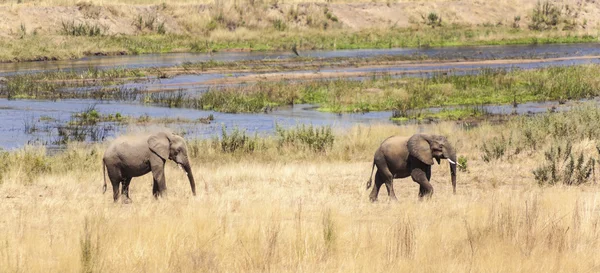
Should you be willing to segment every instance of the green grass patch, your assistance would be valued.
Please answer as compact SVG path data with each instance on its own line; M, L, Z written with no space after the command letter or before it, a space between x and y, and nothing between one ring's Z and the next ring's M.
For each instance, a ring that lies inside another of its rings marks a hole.
M425 120L429 119L440 120L461 120L471 118L478 118L487 115L487 113L482 107L474 106L466 106L468 107L448 108L444 108L437 112L415 110L414 112L407 114L399 114L395 111L394 114L391 118L391 120L400 122L412 120Z
M255 84L241 87L229 87L211 90L196 100L195 107L228 112L257 112L269 107L299 103L319 104L321 111L336 112L361 112L391 110L398 111L398 117L407 117L409 112L423 108L447 106L520 103L532 101L556 100L561 101L588 98L600 95L600 80L597 76L600 72L600 65L584 65L569 67L554 67L532 70L515 70L511 71L486 69L475 75L451 75L437 74L430 78L409 78L397 79L386 76L375 76L363 81L344 79L291 83L287 81ZM476 114L463 110L461 114L455 110L450 113L443 112L435 115L445 115L449 118Z
M296 46L301 56L303 50L327 50L344 49L440 47L451 46L535 44L597 42L598 34L580 34L576 32L559 30L543 32L524 30L518 30L508 27L482 27L451 25L433 28L396 28L353 31L338 29L318 29L294 30L294 36L281 24L276 25L274 30L247 30L241 33L234 31L225 35L189 35L165 34L164 30L159 33L150 33L139 35L104 35L101 26L77 25L73 23L65 23L63 32L69 36L37 35L28 35L18 39L5 39L0 42L0 62L79 58L88 55L99 54L132 54L182 52L212 52L232 50L267 51L291 51L292 47Z

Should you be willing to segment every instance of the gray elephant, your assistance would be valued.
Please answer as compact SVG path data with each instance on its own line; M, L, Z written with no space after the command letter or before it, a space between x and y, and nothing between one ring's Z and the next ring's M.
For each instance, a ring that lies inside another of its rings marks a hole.
M393 179L411 177L414 181L420 185L419 198L430 197L433 193L433 188L429 181L431 176L431 167L434 163L434 158L440 165L440 159L446 159L450 162L451 179L454 193L456 193L456 154L453 148L444 136L423 134L416 134L409 138L398 136L393 136L385 139L375 153L374 158L371 175L367 183L367 189L371 188L373 171L377 165L377 171L375 177L375 185L370 195L370 200L373 202L377 200L378 195L381 185L385 183L389 196L391 200L397 200L393 187Z
M125 196L124 203L131 202L128 189L132 178L144 175L152 171L153 178L153 195L157 197L165 193L166 187L164 169L167 158L178 164L187 174L189 180L193 195L196 195L195 183L187 153L187 147L183 138L174 134L165 132L154 133L154 134L139 136L123 136L116 139L109 145L103 157L104 192L106 192L106 170L112 184L114 201L116 202L119 197L119 184L122 184L122 194Z

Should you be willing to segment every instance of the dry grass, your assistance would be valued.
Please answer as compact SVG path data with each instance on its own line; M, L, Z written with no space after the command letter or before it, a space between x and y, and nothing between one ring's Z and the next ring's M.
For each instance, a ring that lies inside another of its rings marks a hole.
M43 6L72 5L83 2L89 2L97 5L114 4L142 5L161 4L166 2L163 0L91 0L87 1L75 0L22 0L21 4L39 5ZM377 1L367 0L315 0L311 1L301 0L288 0L284 1L266 0L255 0L256 3L268 3L272 4L281 3L371 3L375 2L386 3L433 3L444 3L453 2L456 0L437 0L433 1L429 0L399 0L387 1L381 0ZM216 2L213 0L170 0L168 4L212 4ZM535 3L535 0L500 0L496 2L503 4L526 3ZM1 0L0 4L11 5L16 4L16 1L6 0ZM250 0L239 1L231 0L216 0L218 1L227 3L230 2L254 2ZM481 1L473 0L462 1L464 2L477 5Z
M64 0L0 0L0 62L78 58L91 55L138 54L146 53L278 50L289 52L295 44L301 53L305 50L440 46L592 42L597 40L600 8L592 2L553 1L563 12L568 24L562 21L554 29L541 32L529 30L530 17L537 0L511 0L497 1L491 6L476 0L458 1L407 1L320 1L313 2L268 0L258 1L219 0L215 1L201 0L160 1L152 0L98 0L86 1ZM434 29L428 26L425 17L432 12L443 18L443 27ZM516 17L521 18L517 28L513 25Z
M134 204L113 204L110 196L101 194L102 177L98 160L84 161L80 157L100 158L103 145L72 149L68 156L73 162L60 158L64 168L24 183L23 175L28 169L17 162L5 171L4 183L0 185L0 272L385 272L402 270L408 272L594 272L600 262L596 251L599 246L600 204L595 186L539 188L535 183L531 172L543 155L541 151L522 153L511 160L486 163L481 160L478 146L482 140L494 136L507 127L486 125L465 131L448 122L437 125L399 127L391 126L357 127L345 133L339 133L333 149L326 155L294 151L261 151L253 155L225 155L209 147L192 161L197 183L208 182L210 190L195 198L191 197L185 175L169 163L167 170L169 197L156 201L151 196L150 177L135 178L130 189ZM372 153L382 139L391 134L409 135L419 130L449 135L459 154L469 158L469 172L458 173L458 195L451 195L448 166L434 166L432 180L436 191L431 201L417 202L418 185L406 180L396 180L396 189L401 201L397 204L386 203L384 195L376 205L369 203L364 187L370 170ZM594 149L589 140L575 142L575 149Z

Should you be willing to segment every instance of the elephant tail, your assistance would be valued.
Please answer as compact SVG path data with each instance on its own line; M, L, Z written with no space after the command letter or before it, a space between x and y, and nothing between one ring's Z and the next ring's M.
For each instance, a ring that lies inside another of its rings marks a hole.
M103 194L105 193L107 189L106 178L106 165L103 159L103 178L104 182L103 189Z
M373 173L375 166L375 161L373 161L372 170L368 181L367 182L366 188L367 190L371 187L372 183L372 179Z

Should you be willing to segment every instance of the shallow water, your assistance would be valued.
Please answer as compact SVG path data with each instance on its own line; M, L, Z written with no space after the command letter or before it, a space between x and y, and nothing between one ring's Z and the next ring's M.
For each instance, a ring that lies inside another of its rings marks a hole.
M56 102L28 100L9 101L5 99L0 99L0 147L7 149L20 147L28 143L41 144L52 146L56 140L60 139L56 127L66 124L74 113L81 112L92 106L101 114L114 114L118 112L124 116L138 117L145 115L155 118L183 118L193 120L206 117L211 114L216 118L211 124L191 123L180 123L164 125L135 125L127 127L122 127L111 124L98 124L102 128L106 127L108 131L100 133L100 137L110 137L130 131L151 130L165 127L177 132L182 133L191 138L207 138L219 135L223 126L230 130L236 127L253 135L273 134L276 124L286 127L293 126L300 123L318 125L331 125L336 128L344 128L359 123L390 123L389 118L392 112L375 112L363 114L346 114L340 115L320 112L312 110L305 110L311 105L297 105L276 110L268 114L230 114L190 109L172 108L115 102L103 102L91 100L65 100ZM28 133L26 126L30 132L32 126L38 129Z
M11 101L0 98L0 148L13 149L29 143L55 146L60 138L58 128L65 125L74 113L80 112L94 105L96 110L102 114L114 114L118 112L124 116L138 117L145 115L154 118L172 118L199 119L211 114L216 118L211 124L191 123L176 123L164 125L133 125L125 127L114 123L100 123L95 136L100 139L113 137L128 131L151 130L167 127L190 138L205 138L219 135L223 125L229 130L236 127L251 134L274 134L276 124L287 127L299 124L330 125L337 129L344 128L357 124L390 123L391 111L360 114L337 114L317 112L312 105L296 105L292 107L282 107L267 114L229 114L189 109L170 108L132 103L85 100L40 101L34 100L21 100ZM414 54L425 55L432 58L449 59L460 58L482 60L513 58L538 58L600 55L600 46L596 44L571 44L565 45L461 47L453 48L322 51L301 52L302 55L322 58L341 57L369 57L381 55ZM178 54L159 54L132 56L90 57L78 60L26 63L0 64L0 76L56 69L71 69L124 67L133 68L177 65L185 61L199 61L208 60L233 61L272 58L293 58L289 52L254 53ZM476 64L454 63L440 65L430 64L409 64L390 67L367 67L325 68L309 73L348 72L370 73L387 72L399 73L393 77L411 76L426 77L441 71L457 74L478 73L482 68L503 69L526 69L550 66L564 66L580 64L600 63L600 58L553 61L542 60L524 63L500 64ZM182 90L191 95L195 95L215 85L208 82L218 79L247 76L249 73L223 74L216 73L197 75L181 75L167 79L152 79L148 81L125 83L125 88L140 88L147 91ZM580 102L570 102L561 106L556 102L519 104L515 109L512 105L491 105L481 106L482 110L491 114L522 114L546 112L550 109L561 111L569 109ZM308 71L288 71L287 74L304 73ZM425 111L437 112L443 108L432 108ZM74 91L88 91L97 87L91 87ZM357 76L361 80L367 76Z
M482 60L532 58L552 58L559 57L592 56L600 55L600 45L596 43L588 43L584 44L565 44L531 45L485 46L408 49L399 48L391 49L336 50L324 51L308 51L300 52L301 56L308 57L323 58L354 57L363 58L387 55L419 55L434 59L459 59ZM91 67L95 67L104 69L117 67L134 68L161 67L172 66L187 62L196 62L212 60L219 61L233 61L271 59L288 59L296 57L292 52L221 52L219 53L180 53L110 56L93 56L75 60L13 63L0 63L0 76L6 76L18 73L36 72L60 69L85 69Z
M390 124L391 111L363 113L333 114L316 111L312 105L295 105L291 107L282 107L267 114L263 113L251 114L230 114L190 109L170 108L147 105L88 100L66 100L54 102L47 101L25 100L9 101L5 99L0 100L0 146L4 149L12 149L20 147L26 144L42 144L50 146L58 146L55 142L60 139L57 127L64 125L69 121L72 115L94 106L98 112L105 115L119 113L124 116L139 117L145 115L155 118L182 118L193 120L206 117L211 114L216 118L211 124L193 123L181 123L146 125L133 125L125 127L114 123L100 123L98 127L101 131L99 137L109 139L117 135L129 132L155 130L163 128L168 128L176 132L184 134L188 138L209 138L219 135L224 125L229 131L236 127L247 132L251 135L274 135L276 124L286 128L301 124L312 124L317 126L330 125L337 130L344 129L357 124ZM558 111L565 111L579 104L584 101L574 101L563 104L556 102L528 103L519 104L516 108L511 105L488 105L480 106L483 111L492 114L530 114L547 112L551 109ZM426 109L425 111L437 112L443 109L451 109L456 107ZM599 105L599 100L592 100Z
M568 66L590 64L600 64L600 57L596 58L548 61L543 60L527 62L528 63L484 64L468 64L458 63L432 64L405 64L396 66L384 67L356 67L334 68L325 68L317 70L302 70L279 72L283 75L288 75L292 81L302 81L302 79L295 79L294 75L321 73L332 73L331 76L324 76L320 79L325 79L338 78L335 73L346 73L344 72L371 74L375 75L379 73L389 73L392 78L411 77L430 77L437 73L445 73L457 75L462 75L475 74L484 69L531 69L555 66ZM151 92L180 90L192 95L199 92L203 92L214 86L237 85L235 84L213 84L211 81L223 79L234 79L245 76L261 74L262 73L210 73L212 74L184 75L179 75L165 79L155 79L145 82L126 83L123 86L127 88L137 88ZM350 77L344 76L345 79L362 80L370 76L360 76ZM88 88L79 90L90 90Z

